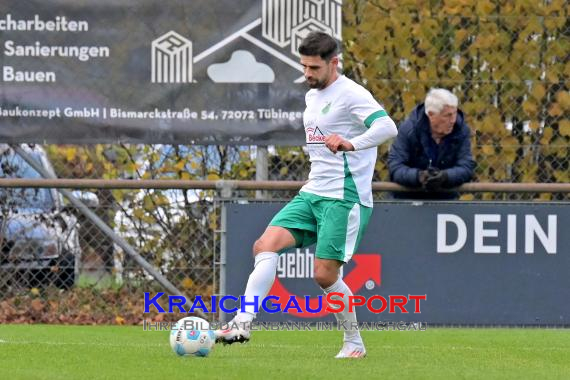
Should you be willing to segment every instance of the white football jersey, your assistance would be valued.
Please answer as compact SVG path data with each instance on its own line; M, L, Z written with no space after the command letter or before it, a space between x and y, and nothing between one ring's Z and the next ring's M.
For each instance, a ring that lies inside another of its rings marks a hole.
M330 85L323 90L311 89L306 93L306 109L303 116L306 140L311 166L308 182L300 190L321 196L352 201L372 208L372 197L371 184L377 156L377 147L357 151L332 153L324 144L325 136L336 134L346 139L351 139L365 132L376 119L387 116L385 111L365 88L342 75Z

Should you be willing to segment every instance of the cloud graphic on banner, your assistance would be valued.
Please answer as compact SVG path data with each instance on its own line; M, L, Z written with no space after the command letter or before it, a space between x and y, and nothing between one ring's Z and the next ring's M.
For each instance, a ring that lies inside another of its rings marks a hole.
M213 64L208 67L207 74L213 82L220 83L271 83L275 80L275 75L272 69L267 65L263 63L257 62L255 56L247 50L238 50L233 52L229 61L223 63Z

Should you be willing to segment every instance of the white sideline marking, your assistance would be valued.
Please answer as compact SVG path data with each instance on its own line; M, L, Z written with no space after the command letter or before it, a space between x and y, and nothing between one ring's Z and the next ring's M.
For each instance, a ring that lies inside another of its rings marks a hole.
M25 345L35 344L40 345L62 346L71 345L77 345L111 347L164 347L167 342L164 344L148 344L126 343L116 344L101 342L55 342L47 341L49 342L33 341L10 341L0 340L0 343L4 344Z

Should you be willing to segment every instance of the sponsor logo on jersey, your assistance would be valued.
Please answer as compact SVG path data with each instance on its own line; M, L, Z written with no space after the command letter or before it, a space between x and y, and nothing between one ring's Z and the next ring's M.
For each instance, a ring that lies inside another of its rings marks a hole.
M306 128L306 143L309 144L324 144L325 140L325 136L319 128L318 126L316 127L310 127Z

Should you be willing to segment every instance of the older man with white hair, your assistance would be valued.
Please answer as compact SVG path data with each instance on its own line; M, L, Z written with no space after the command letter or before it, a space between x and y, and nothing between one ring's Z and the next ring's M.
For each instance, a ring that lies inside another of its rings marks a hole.
M458 192L439 192L438 190L455 187L471 180L475 164L472 157L470 139L470 131L463 114L458 108L458 98L448 90L440 88L433 88L428 93L424 103L416 106L407 119L400 125L398 135L390 150L388 162L391 180L404 186L419 189L415 192L399 192L394 194L395 198L414 199L458 199Z

